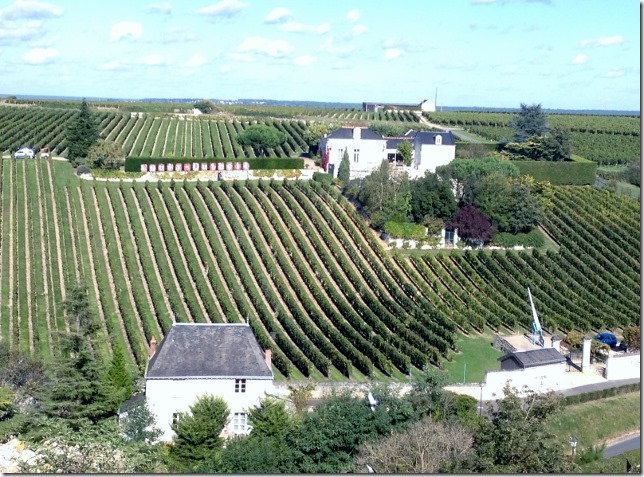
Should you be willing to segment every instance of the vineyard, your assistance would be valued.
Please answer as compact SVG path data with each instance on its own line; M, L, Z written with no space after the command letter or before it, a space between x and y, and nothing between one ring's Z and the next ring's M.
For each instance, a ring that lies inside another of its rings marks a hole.
M633 116L609 116L549 114L549 126L569 130L573 153L594 161L602 165L623 164L640 157L641 142L640 129L640 118ZM510 113L484 112L434 112L425 114L430 121L444 125L462 127L469 131L494 141L512 137L514 131L507 125L514 115Z
M217 119L178 115L156 114L133 114L99 110L94 113L100 124L100 133L102 138L119 144L125 156L165 158L193 158L250 159L258 157L298 157L304 151L308 151L308 145L303 138L307 125L306 120L283 120L266 118L255 120L238 118L232 119ZM0 151L12 152L21 147L29 146L37 150L48 146L55 154L66 156L65 130L78 114L77 110L46 108L22 108L5 106L0 108ZM418 118L408 111L369 113L352 110L327 110L315 120L331 120L338 123L369 120L395 121L409 125L409 129L418 125ZM287 141L277 148L259 149L238 144L236 136L250 125L258 123L273 127L286 135Z
M352 205L334 189L315 182L153 183L83 181L74 176L69 163L51 160L30 161L7 159L0 161L1 236L0 245L0 337L14 348L47 356L57 355L59 336L69 329L62 308L68 286L79 282L87 286L94 315L101 325L100 353L107 358L116 343L126 350L131 362L143 368L147 359L147 342L154 336L159 342L174 322L249 322L262 348L272 348L275 371L281 376L337 379L392 376L397 378L427 363L438 365L455 350L455 334L481 331L484 327L516 329L532 322L525 289L530 285L545 329L566 331L575 328L588 332L640 322L640 223L638 202L599 189L580 187L554 187L553 207L542 226L559 245L559 252L469 252L459 255L414 256L388 255Z

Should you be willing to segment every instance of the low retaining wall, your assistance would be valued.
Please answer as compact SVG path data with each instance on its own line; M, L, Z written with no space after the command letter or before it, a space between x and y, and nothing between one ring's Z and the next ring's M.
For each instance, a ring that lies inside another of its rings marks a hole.
M611 380L637 378L641 376L641 357L640 353L627 353L625 354L609 356L606 361L604 376L607 379Z

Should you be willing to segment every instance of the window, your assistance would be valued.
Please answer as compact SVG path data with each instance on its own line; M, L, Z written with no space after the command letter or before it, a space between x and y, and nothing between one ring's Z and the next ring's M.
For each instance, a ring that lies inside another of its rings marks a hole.
M179 418L179 413L173 413L172 416L172 423L175 424L176 424Z
M436 135L435 138L435 144L438 145L442 145L442 136L440 135Z
M359 156L360 150L358 149L354 149L354 154L353 158L355 164L356 163L359 161Z
M235 379L235 393L245 393L246 391L246 379Z
M232 428L233 432L237 432L238 433L242 432L246 432L247 428L247 418L246 413L234 413L233 416Z
M338 152L338 161L341 161L343 157L344 151L341 149L339 149Z

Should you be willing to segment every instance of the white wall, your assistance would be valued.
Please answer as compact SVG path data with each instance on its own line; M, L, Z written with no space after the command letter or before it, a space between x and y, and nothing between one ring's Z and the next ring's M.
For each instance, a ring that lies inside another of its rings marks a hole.
M448 164L455 158L455 145L443 145L421 144L415 144L414 159L410 168L409 173L410 178L423 177L426 171L435 172L437 167Z
M542 366L511 371L487 371L485 378L485 388L491 388L502 389L509 379L511 386L521 391L526 384L530 390L537 391L546 391L550 388L554 389L558 388L558 384L566 378L566 362L562 363Z
M605 372L606 379L611 380L635 378L640 377L641 373L641 355L639 354L626 354L610 356L607 358Z
M148 379L146 383L146 398L148 406L157 418L157 427L163 432L161 439L166 441L171 440L174 434L170 427L173 417L173 413L180 412L189 412L191 406L200 395L211 394L225 399L231 411L229 427L225 429L223 434L231 433L232 429L232 423L233 413L246 412L248 408L258 405L265 396L265 393L274 393L273 380L246 380L246 393L235 393L235 379L199 379L165 380Z
M345 148L349 156L350 170L350 178L362 177L369 174L382 163L382 160L386 158L386 154L385 150L386 144L385 140L366 140L343 139L327 138L325 142L320 145L320 152L329 145L331 149L329 155L329 165L334 164L334 177L337 177L338 170L341 162ZM358 163L354 162L354 149L360 150Z

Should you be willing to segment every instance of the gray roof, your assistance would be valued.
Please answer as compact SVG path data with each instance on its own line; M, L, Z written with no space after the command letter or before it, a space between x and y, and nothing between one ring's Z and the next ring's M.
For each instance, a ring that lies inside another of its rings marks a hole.
M386 148L389 149L397 149L397 148L401 141L402 141L408 138L386 138Z
M543 348L519 352L511 352L497 359L501 361L508 359L514 359L521 367L525 368L559 363L567 360L555 348Z
M228 378L241 378L250 377L260 379L273 379L273 373L265 361L265 356L248 324L209 324L175 323L158 346L155 354L149 361L146 372L146 379Z
M439 135L442 136L442 145L455 145L455 140L453 134L450 132L452 131L444 132L422 131L410 130L406 135L407 137L414 138L414 141L418 140L422 144L435 144L435 137Z
M328 134L327 138L340 139L353 139L353 127L342 127L335 130ZM361 140L382 140L383 136L375 132L369 128L361 128Z

